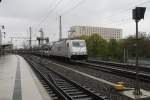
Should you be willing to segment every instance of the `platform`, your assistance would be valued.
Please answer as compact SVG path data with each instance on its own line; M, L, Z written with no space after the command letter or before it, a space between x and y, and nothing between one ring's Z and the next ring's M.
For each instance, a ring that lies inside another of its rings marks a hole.
M17 55L5 55L0 57L0 100L52 100L42 85L39 81L37 77L36 77L29 64L21 57Z

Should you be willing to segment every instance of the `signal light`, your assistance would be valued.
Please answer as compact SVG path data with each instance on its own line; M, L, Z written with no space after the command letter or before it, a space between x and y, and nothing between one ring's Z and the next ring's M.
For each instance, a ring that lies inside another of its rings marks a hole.
M146 8L144 7L135 7L137 8L133 9L132 14L133 12L133 19L135 20L139 20L144 19L144 16Z

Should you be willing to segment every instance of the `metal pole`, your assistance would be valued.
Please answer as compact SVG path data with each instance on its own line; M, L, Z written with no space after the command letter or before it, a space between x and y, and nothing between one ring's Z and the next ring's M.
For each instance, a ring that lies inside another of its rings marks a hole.
M128 46L126 49L126 63L128 63Z
M38 42L39 40L39 45L43 45L44 41L43 42L44 38L44 33L42 28L41 27L39 31L40 33L40 37L37 38Z
M135 92L134 90L135 95L141 95L141 93L139 83L139 76L138 78L139 70L139 64L138 59L139 61L138 52L139 46L137 45L139 45L138 32L138 20L136 20L136 79L135 88Z
M124 61L122 62L126 63L126 48L124 46L124 52L123 56L124 54L123 59Z
M2 33L0 29L0 45L2 45Z
M13 40L13 39L14 38L10 37L11 39L11 44Z
M32 34L31 36L32 32L32 28L30 26L29 28L30 34L30 38L29 42L30 48L31 50L32 44L31 42L32 38Z
M40 30L41 33L40 40L41 43L39 44L43 45L44 43L44 33L42 27Z
M0 29L0 54L1 56L2 48L2 33Z
M61 16L58 18L60 18L59 23L59 32L60 30L59 35L59 40L63 39L62 38L62 29L61 20Z

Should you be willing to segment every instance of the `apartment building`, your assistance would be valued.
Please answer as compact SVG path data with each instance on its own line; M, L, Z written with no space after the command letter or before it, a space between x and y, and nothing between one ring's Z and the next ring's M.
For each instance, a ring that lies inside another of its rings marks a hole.
M70 38L74 38L79 37L83 35L85 35L89 36L95 33L99 35L104 39L108 41L111 39L116 39L117 40L122 39L122 29L112 28L97 27L87 26L72 26L70 29L69 39Z

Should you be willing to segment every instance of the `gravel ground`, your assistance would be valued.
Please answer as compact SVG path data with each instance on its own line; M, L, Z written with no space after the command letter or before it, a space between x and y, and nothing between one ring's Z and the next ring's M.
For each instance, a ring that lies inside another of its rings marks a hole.
M123 96L122 96L112 89L112 87L106 84L98 82L98 81L92 79L85 76L79 74L67 69L59 67L59 66L48 64L49 68L56 71L57 72L58 72L68 78L75 81L84 86L90 87L91 88L95 91L99 92L101 95L106 96L107 96L113 100L130 100L130 99Z
M129 98L122 95L113 89L112 88L112 87L108 85L97 81L79 74L73 72L67 69L63 68L60 67L52 64L51 63L50 65L51 61L47 60L43 60L43 63L47 64L49 67L50 68L56 71L70 79L75 81L78 82L78 83L91 88L96 91L103 95L105 95L109 97L113 100L133 100ZM73 68L74 69L88 74L99 78L104 79L111 82L115 83L120 82L124 82L126 87L132 87L133 89L134 85L134 80L127 78L119 76L112 74L107 73L95 70L89 68L83 67L76 65L72 65L61 62L58 63L64 65L67 67ZM148 83L141 82L141 84L140 84L142 88L146 90L150 90L150 84ZM145 100L150 100L150 99L142 99ZM47 63L47 61L49 61L49 63Z
M61 62L59 62L61 64L66 66L67 67L72 68L79 71L83 72L96 77L109 81L113 83L122 82L124 82L126 87L133 88L134 88L135 84L135 80L133 79L127 78L122 76L118 76L113 74L100 71L88 68L85 66L73 65ZM150 83L140 81L140 87L143 89L150 91ZM57 62L58 63L58 61L54 61Z

